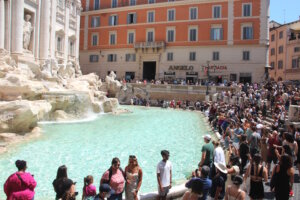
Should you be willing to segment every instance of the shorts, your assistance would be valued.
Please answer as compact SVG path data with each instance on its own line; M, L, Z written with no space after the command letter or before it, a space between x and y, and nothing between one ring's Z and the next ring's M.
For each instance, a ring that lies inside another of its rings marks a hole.
M235 147L238 151L239 149L240 144L235 142L232 143L233 147Z
M270 156L268 156L267 159L267 163L272 163L272 160L274 164L276 164L278 160L279 159L275 156L276 157Z
M163 187L163 191L160 191L159 187L158 189L159 193L158 191L159 195L160 196L165 197L165 195L166 197L169 192L170 186L166 186L168 187Z

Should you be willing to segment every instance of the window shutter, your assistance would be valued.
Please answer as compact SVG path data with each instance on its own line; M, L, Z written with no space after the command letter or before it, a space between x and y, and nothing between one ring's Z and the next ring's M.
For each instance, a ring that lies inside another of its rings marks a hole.
M250 34L250 38L253 39L253 27L250 27L249 30Z
M214 28L211 28L210 33L210 40L214 40Z
M109 16L109 24L111 27L112 23L112 16Z
M136 13L134 13L133 20L134 24L136 24L137 18Z
M220 28L220 40L223 40L223 28Z
M128 25L130 21L128 20L130 20L130 16L131 15L127 14L127 23Z
M115 25L118 25L118 16L116 16L116 20Z

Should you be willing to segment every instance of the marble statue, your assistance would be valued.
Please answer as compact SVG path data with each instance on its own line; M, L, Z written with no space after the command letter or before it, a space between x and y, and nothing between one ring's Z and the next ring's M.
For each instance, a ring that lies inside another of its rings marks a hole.
M27 14L25 17L23 28L23 47L25 50L29 50L29 46L31 39L31 33L33 29L30 21L31 17L31 15Z

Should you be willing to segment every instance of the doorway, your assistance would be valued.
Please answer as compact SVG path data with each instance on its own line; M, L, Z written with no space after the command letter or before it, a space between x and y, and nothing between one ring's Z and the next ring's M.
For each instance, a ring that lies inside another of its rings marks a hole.
M149 80L147 81L155 80L156 68L156 62L154 61L146 61L148 62L143 62L143 80Z

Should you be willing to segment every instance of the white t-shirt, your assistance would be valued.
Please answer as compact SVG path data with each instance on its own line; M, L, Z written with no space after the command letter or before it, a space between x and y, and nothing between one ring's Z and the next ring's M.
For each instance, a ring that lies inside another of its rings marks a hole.
M161 186L163 187L167 187L170 186L170 179L171 173L170 175L172 168L172 164L171 162L167 160L166 162L162 161L159 162L157 166L157 173L161 174L160 175Z
M223 147L218 146L220 147L215 148L214 153L214 162L218 163L222 163L222 164L226 165L225 158L225 154L222 148Z

